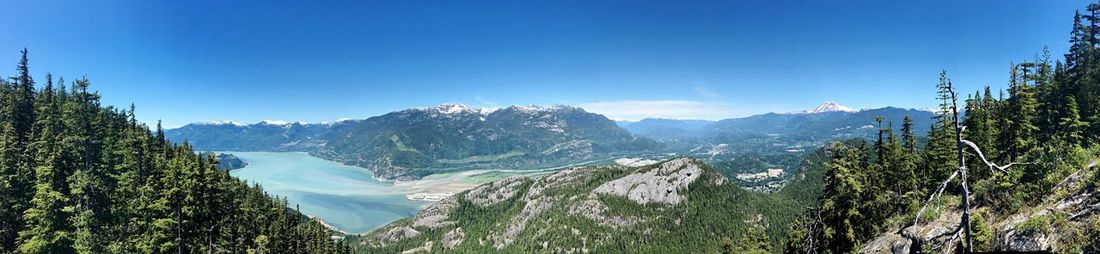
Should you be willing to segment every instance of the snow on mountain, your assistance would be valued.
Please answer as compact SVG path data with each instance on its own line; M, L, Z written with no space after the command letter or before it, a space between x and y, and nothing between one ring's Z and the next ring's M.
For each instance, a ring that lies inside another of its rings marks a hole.
M469 106L462 104L448 103L444 103L429 109L444 114L452 114L472 112L477 112Z
M271 125L276 125L278 126L291 124L287 121L281 120L264 120L260 122L260 124Z
M246 124L234 121L228 120L214 120L216 121L212 121L198 122L194 124L203 125L232 125L240 127L248 126Z
M825 102L813 109L802 112L803 113L812 114L828 112L857 112L859 111L850 107L842 105L832 101L825 101Z

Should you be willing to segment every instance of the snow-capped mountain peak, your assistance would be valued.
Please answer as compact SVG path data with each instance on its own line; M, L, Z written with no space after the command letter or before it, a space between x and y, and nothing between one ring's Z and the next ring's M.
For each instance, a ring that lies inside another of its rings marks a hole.
M283 120L264 120L258 123L268 125L274 125L278 126L291 124L290 123L290 122Z
M436 111L442 114L452 114L468 112L477 112L472 108L464 104L450 103L444 103L430 109Z
M197 122L194 124L203 125L232 125L240 127L248 126L246 124L234 121L228 120L214 120L216 121L211 121Z
M834 112L855 112L859 111L850 107L842 105L838 103L831 101L826 101L815 108L811 110L804 111L804 113L815 114L815 113Z

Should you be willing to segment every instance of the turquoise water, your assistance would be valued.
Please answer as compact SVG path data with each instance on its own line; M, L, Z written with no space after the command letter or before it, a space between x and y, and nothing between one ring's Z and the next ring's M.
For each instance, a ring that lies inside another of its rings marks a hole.
M250 164L245 167L231 171L230 174L250 183L259 183L269 194L287 198L291 206L299 205L302 213L317 217L343 231L351 233L364 233L393 221L415 215L427 202L408 200L404 194L395 192L392 184L376 180L364 169L317 158L304 153L276 152L230 152Z

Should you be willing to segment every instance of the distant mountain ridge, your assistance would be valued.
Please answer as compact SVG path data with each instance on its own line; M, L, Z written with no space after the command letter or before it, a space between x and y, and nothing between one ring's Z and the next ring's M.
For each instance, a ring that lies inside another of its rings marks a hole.
M662 153L671 153L704 158L710 161L744 161L738 154L759 158L756 154L776 155L807 150L834 140L874 137L877 132L873 117L882 116L898 130L903 118L906 114L914 120L914 133L926 133L934 115L927 111L889 107L856 111L834 102L827 102L813 109L794 113L773 113L714 121L702 120L646 119L635 122L614 122L603 116L570 106L512 106L501 108L475 108L460 104L442 104L437 106L407 109L361 120L345 120L323 123L305 123L267 120L252 124L224 121L195 123L166 131L166 137L177 142L188 141L198 149L212 151L295 151L366 168L381 179L415 179L429 174L491 167L514 168L544 168L608 160L618 157ZM793 162L767 160L753 165L715 163L727 173L753 172L776 167L791 170Z
M857 137L867 138L878 132L874 120L875 116L884 116L883 128L893 123L894 129L900 129L904 116L909 116L914 124L914 133L924 134L931 124L934 113L926 110L910 109L891 107L857 110L831 101L827 101L813 109L788 113L769 113L737 118L731 118L717 121L665 119L648 118L635 122L624 122L619 124L633 133L661 141L682 141L688 139L730 139L724 136L745 136L760 135L801 136L820 140L827 139L843 139Z
M200 150L302 151L323 158L367 168L378 177L388 179L412 179L435 173L487 167L522 168L556 167L592 161L611 159L615 156L631 155L655 150L660 146L657 142L630 133L602 115L590 113L579 108L567 106L514 106L498 109L478 109L459 104L445 104L434 107L407 109L361 120L349 120L318 124L288 123L272 124L268 122L244 125L229 122L192 124L166 131L166 136L173 141L181 142L186 140Z

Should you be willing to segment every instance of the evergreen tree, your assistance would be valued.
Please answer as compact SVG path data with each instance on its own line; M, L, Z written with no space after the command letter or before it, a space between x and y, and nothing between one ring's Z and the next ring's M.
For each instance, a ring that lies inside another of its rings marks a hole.
M332 231L286 207L285 200L275 201L257 186L250 186L216 169L212 157L197 154L188 144L176 145L166 140L159 125L155 133L136 121L133 108L128 111L99 106L99 95L88 90L90 83L87 79L78 80L68 89L62 80L54 84L52 75L47 75L43 90L34 91L24 55L17 69L19 73L11 82L0 80L0 120L0 158L0 253L176 253L217 252L242 253L258 247L283 253L346 253L350 251L343 243L331 240Z
M917 150L917 139L913 131L913 121L909 115L905 115L903 119L902 130L902 145L909 154L916 154Z
M932 189L936 188L938 184L947 179L951 173L957 167L956 162L957 158L955 137L954 120L950 115L951 109L951 105L949 101L951 97L949 89L950 82L945 71L941 72L940 79L938 86L938 98L941 102L939 111L937 113L937 122L933 124L928 136L929 141L924 152L924 158L922 167L925 172L921 181L924 189Z
M864 153L859 148L851 147L842 143L833 143L830 148L831 158L828 164L828 172L824 179L824 189L822 194L821 207L824 245L820 246L828 253L848 253L857 245L865 234L867 230L861 226L865 220L860 210L864 188L863 186L864 180L859 173L863 167Z
M770 242L766 233L761 227L755 225L747 227L742 235L729 253L761 254L765 254L772 253L772 250Z
M1002 133L1002 143L1005 148L1004 152L1008 161L1015 161L1019 158L1028 154L1038 144L1035 135L1038 128L1035 124L1036 109L1037 103L1031 86L1027 83L1028 79L1027 71L1030 65L1022 64L1013 69L1009 90L1009 96L1007 107L1005 111L1006 117L1002 118L1006 121L1005 129Z
M1059 133L1063 141L1073 145L1080 145L1083 141L1082 132L1088 128L1088 124L1084 122L1080 119L1078 105L1075 98L1071 96L1067 96L1065 99L1066 103L1064 116L1059 121L1058 126L1060 126Z
M65 193L67 184L65 172L62 166L62 153L58 146L62 143L59 137L64 133L59 107L53 97L52 76L47 76L46 86L42 91L37 104L39 117L35 123L36 137L31 146L36 153L35 157L39 159L36 170L36 192L31 202L31 206L23 216L28 226L19 234L21 244L19 248L22 253L65 253L72 252L71 245L72 232L69 222L68 204L69 200Z

